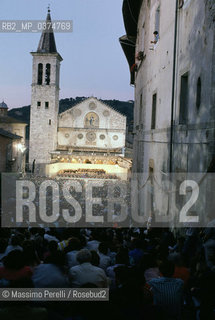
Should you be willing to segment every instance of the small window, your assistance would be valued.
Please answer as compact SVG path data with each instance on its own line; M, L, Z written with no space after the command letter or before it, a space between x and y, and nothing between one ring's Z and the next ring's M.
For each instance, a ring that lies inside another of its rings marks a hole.
M45 109L48 109L49 107L49 102L46 101L45 104Z
M156 125L156 114L157 100L157 96L156 92L153 96L152 101L152 113L151 124L151 128L152 130L155 129Z
M179 8L181 8L187 4L188 2L189 4L189 0L179 0Z
M138 27L137 32L137 43L136 43L138 47L139 43L139 32L140 34L139 29Z
M188 119L188 95L189 90L188 85L188 73L185 73L185 74L181 76L181 83L180 100L180 105L179 120L179 124L186 124Z
M143 162L144 146L144 142L142 141L138 141L137 144L138 153L137 160L137 172L139 173L143 172L143 168L144 160Z
M159 37L160 25L160 6L159 6L156 11L155 14L155 28L154 32L157 32L157 37Z
M51 119L49 119L49 125L51 125Z
M57 63L56 68L56 85L59 86L59 79L60 73L59 66Z
M178 4L179 8L180 10L182 8L184 4L184 0L179 0L179 6ZM185 1L186 1L187 0L185 0Z
M39 100L37 103L37 104L38 109L41 105L41 102Z
M38 83L37 81L38 85L42 85L43 71L43 65L44 64L40 63L38 65Z
M140 102L139 117L139 125L143 124L142 123L143 108L142 97L142 93L140 96Z
M142 48L141 48L144 53L145 47L145 21L144 21L142 29Z
M196 99L196 106L197 110L199 110L201 105L201 90L202 92L201 85L201 78L199 77L197 82L197 86Z
M146 19L144 15L143 25L142 30L142 44L141 49L144 53L145 47L145 30L146 32L145 25L145 19Z
M50 83L51 68L51 66L49 63L47 64L46 65L45 80L46 85L49 85Z

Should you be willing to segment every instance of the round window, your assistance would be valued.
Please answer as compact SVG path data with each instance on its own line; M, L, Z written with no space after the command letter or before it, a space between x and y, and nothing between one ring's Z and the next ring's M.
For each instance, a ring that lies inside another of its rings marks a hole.
M88 132L86 135L88 141L94 141L96 138L96 134L93 132Z
M91 102L89 105L89 109L92 110L96 109L97 106L96 105L94 102Z
M105 135L101 134L100 137L101 140L104 140L105 139Z
M108 110L105 110L103 113L104 116L107 117L111 114L110 113Z
M113 138L115 141L118 140L118 136L116 135L114 135Z
M82 139L83 138L83 134L79 133L81 134L78 134L78 139Z

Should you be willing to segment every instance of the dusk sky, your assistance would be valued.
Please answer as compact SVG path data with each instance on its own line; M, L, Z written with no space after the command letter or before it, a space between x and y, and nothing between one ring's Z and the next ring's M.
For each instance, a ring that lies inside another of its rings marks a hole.
M104 99L117 99L126 101L134 98L134 90L129 84L130 79L128 65L118 40L119 37L125 34L122 15L122 0L37 0L0 0L0 20L40 20L45 19L47 12L47 7L50 3L52 20L73 20L73 25L74 29L72 33L55 33L55 38L58 52L60 53L64 60L61 64L60 98L66 98L80 96L93 96ZM40 33L0 33L1 42L0 59L0 100L4 100L10 108L18 107L30 104L31 94L32 68L32 60L31 51L36 51L40 37Z

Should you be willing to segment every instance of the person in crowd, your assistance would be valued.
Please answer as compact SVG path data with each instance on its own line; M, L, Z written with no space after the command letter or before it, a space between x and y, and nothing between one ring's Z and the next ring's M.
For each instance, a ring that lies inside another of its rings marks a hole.
M91 262L92 265L98 267L100 267L100 257L98 253L94 250L91 250L90 252L92 257Z
M173 276L173 278L177 278L183 280L184 282L185 287L187 286L190 276L190 272L188 268L184 266L184 263L181 255L179 253L178 255L174 257L173 262L175 264L175 268Z
M5 251L5 255L6 255L10 252L14 250L18 250L23 251L23 249L21 245L21 241L20 236L16 235L13 235L11 238L10 244L7 247Z
M200 318L201 320L208 319L214 319L215 317L215 272L210 270L211 269L206 269L208 270L204 272L199 279L199 286L198 286L200 301Z
M37 252L35 248L35 242L31 240L25 240L23 243L23 252L25 263L26 265L31 267L33 268L39 264L40 264L40 260L38 256Z
M133 241L131 243L131 250L129 252L130 264L133 265L138 265L136 264L140 263L141 259L144 255L143 246L143 242L139 239L133 239Z
M65 263L66 265L65 254L62 252L58 251L47 257L45 263L41 264L36 267L35 266L34 272L32 278L34 285L37 288L67 288L69 285L67 276L65 270Z
M79 239L74 237L70 239L68 246L66 250L67 252L66 256L67 262L68 267L70 268L78 264L76 257L78 252L81 248L81 243Z
M18 280L22 278L31 278L31 277L33 273L32 269L28 266L25 265L25 258L23 252L20 250L13 250L8 253L8 254L3 260L3 265L0 269L0 279L3 279L11 281L12 280Z
M47 257L48 259L48 257L53 255L56 254L56 253L58 249L58 243L54 240L52 240L48 242L47 245L47 250L48 251L44 252L44 261L45 261Z
M179 319L181 318L183 299L183 291L184 283L181 279L177 279L173 278L175 268L174 264L170 261L166 260L167 261L163 261L159 267L159 270L161 274L160 278L150 280L149 282L153 295L153 300L155 305L161 307L166 312L167 316L173 319Z
M183 248L182 247L182 252L184 260L186 264L190 264L191 259L196 253L198 249L199 245L199 240L197 230L196 228L187 228L186 232L186 236Z
M58 244L59 240L58 238L57 238L54 230L47 230L45 234L44 235L44 239L48 241L48 242L52 241L56 241Z
M69 277L72 287L80 287L84 284L87 283L91 283L97 286L98 287L103 288L107 287L108 281L104 271L100 268L92 265L91 260L92 262L92 255L89 250L85 249L83 249L78 252L76 258L79 263L80 264L69 269Z
M38 228L34 227L36 228L31 228L29 229L30 235L30 240L34 241L35 247L35 249L37 253L40 260L43 260L44 256L44 252L46 251L46 244L49 243L45 240L44 239L45 230L42 228Z
M93 230L90 236L90 240L87 243L87 249L91 251L92 250L93 250L97 251L100 243L100 241L98 241L98 232L97 230Z
M155 279L160 277L160 274L156 259L156 257L152 254L148 254L144 256L142 260L142 266L145 271L144 274L145 279L147 283L148 283L150 280Z
M214 227L209 227L205 229L204 241L204 245L205 257L207 265L209 268L213 267L213 262L211 261L215 255L215 227L213 226Z
M110 288L113 289L114 289L116 285L115 280L115 268L121 266L129 266L129 260L128 251L126 249L122 248L120 248L120 249L116 256L116 261L115 265L111 266L107 268L106 273L108 277L110 280Z
M100 262L99 267L106 271L106 270L111 264L111 259L109 255L108 257L108 244L105 242L101 242L99 245L98 249L100 260Z

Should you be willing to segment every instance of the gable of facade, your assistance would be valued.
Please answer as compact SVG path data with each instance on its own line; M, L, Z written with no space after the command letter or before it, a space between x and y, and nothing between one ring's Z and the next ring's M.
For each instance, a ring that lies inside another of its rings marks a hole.
M58 149L66 149L70 148L85 149L122 149L125 145L126 121L126 117L95 98L91 97L70 109L64 112L59 115L58 136Z

